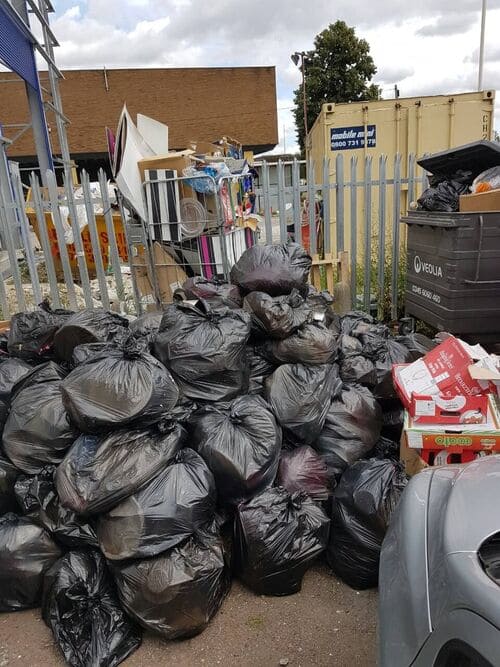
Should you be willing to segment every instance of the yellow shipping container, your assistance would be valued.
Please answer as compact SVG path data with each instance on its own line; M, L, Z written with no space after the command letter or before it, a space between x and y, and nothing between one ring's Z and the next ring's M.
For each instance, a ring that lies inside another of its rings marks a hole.
M350 161L353 156L358 157L357 172L358 181L364 178L364 160L367 155L372 156L372 179L378 179L379 159L382 154L388 157L386 178L393 178L394 155L401 153L401 178L408 177L408 157L412 153L419 157L479 140L492 138L495 92L488 91L448 95L391 99L343 104L325 103L307 138L307 155L315 162L315 182L322 182L322 166L324 158L330 158L330 181L335 180L335 159L338 154L343 155L345 181L350 179ZM335 239L335 193L331 191L331 232L332 244ZM350 233L348 221L348 191L345 195L346 224L345 229L345 248L349 249ZM357 208L358 222L364 219L364 203L360 188ZM392 199L392 188L387 189L388 223L391 223ZM407 210L407 185L402 185L401 210ZM372 198L372 220L375 224L378 215L377 197ZM362 225L358 223L358 236L362 237ZM376 224L372 226L376 234Z

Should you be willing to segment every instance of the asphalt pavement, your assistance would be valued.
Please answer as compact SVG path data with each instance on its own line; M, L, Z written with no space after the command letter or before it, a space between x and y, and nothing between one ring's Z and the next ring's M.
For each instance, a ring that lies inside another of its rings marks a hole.
M285 665L292 667L373 667L376 660L377 591L354 591L335 578L325 565L318 565L306 574L301 592L295 595L281 598L257 596L235 581L230 594L218 614L204 632L196 637L185 641L168 642L146 633L142 645L129 659L122 663L125 667L158 667L164 665L179 667L271 667ZM0 615L0 667L61 667L65 664L57 650L50 631L41 619L39 609Z

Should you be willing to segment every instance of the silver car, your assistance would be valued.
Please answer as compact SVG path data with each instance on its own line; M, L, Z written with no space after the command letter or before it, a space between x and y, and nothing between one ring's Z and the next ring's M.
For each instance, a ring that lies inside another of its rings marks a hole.
M500 665L500 456L487 456L467 464L428 468L412 478L404 492L382 546L379 587L379 667L496 667Z

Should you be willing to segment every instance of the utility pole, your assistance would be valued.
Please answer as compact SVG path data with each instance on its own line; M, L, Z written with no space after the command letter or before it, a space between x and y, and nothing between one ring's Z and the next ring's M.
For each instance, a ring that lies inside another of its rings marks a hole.
M303 52L296 52L291 55L291 60L297 67L300 61L301 65L300 66L302 77L302 86L303 108L304 125L305 137L305 143L307 142L308 128L307 108L306 87L306 77L305 66L306 52L302 51Z
M484 54L485 30L486 13L487 7L487 0L482 0L481 27L480 41L479 56L478 79L478 91L481 91L483 86L483 76Z

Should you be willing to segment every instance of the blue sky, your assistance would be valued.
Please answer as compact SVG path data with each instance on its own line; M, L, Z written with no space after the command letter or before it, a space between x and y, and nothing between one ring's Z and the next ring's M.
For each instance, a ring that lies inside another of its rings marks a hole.
M251 3L240 3L235 0L55 0L56 15L52 17L52 26L61 44L56 53L57 61L61 68L103 67L273 65L277 68L280 149L296 149L295 132L291 110L293 88L300 84L300 74L290 60L292 51L311 48L315 35L330 23L340 18L355 27L358 34L368 40L378 71L375 81L381 85L385 97L393 97L393 85L397 83L403 96L457 93L475 89L477 85L477 57L481 0L420 0L417 4L404 0L380 0L368 3L354 3L350 0L311 0L307 3L294 0L255 0ZM500 0L488 0L484 88L500 89ZM500 128L500 119L497 113L496 127Z

